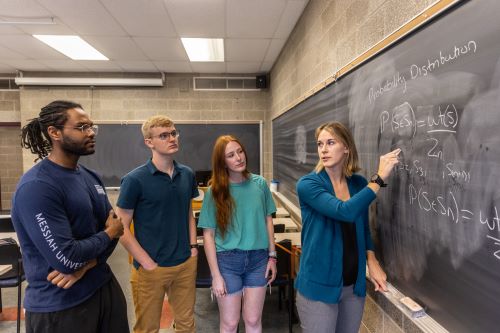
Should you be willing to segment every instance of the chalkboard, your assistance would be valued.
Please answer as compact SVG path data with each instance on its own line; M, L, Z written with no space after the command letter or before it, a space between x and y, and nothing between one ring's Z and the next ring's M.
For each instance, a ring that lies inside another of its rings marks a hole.
M81 157L80 163L100 174L106 187L118 187L123 176L135 168L145 163L151 156L151 150L145 145L141 130L141 124L99 124L99 132L97 137L96 152L92 155ZM179 151L175 156L175 160L190 167L195 171L211 170L211 157L213 146L217 137L226 134L232 134L240 140L247 150L247 160L249 171L260 175L261 155L261 123L210 123L190 124L176 123L175 127L180 131L179 143L180 147Z
M379 252L391 282L404 293L427 307L427 313L451 332L500 332L498 317L500 313L500 195L500 59L500 1L476 0L462 3L426 25L302 103L273 120L273 177L280 181L280 192L297 204L295 185L298 178L312 170L317 160L314 129L323 122L337 120L349 126L355 137L365 177L376 171L379 156L397 147L402 148L401 161L388 181L389 187L381 190L371 224L380 246Z

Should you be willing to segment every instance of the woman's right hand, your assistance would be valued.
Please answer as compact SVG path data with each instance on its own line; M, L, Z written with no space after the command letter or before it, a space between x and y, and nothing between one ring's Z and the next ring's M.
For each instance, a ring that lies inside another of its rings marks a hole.
M224 279L223 278L220 274L219 276L213 277L212 280L212 293L217 297L222 297L226 295L228 293L227 292Z
M393 169L395 165L399 163L398 156L402 149L398 148L386 154L381 156L380 159L378 171L378 175L385 181L386 181Z

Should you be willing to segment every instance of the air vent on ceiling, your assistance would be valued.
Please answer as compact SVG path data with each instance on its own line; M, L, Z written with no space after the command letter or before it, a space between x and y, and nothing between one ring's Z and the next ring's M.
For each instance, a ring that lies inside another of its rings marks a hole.
M20 88L16 85L15 81L15 78L13 77L1 77L0 75L0 90L17 90Z
M256 88L256 77L193 77L193 84L194 90L203 91L258 91L262 89Z

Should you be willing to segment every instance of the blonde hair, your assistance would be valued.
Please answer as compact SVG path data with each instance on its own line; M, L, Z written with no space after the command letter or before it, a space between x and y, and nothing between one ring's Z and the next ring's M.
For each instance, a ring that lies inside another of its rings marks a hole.
M157 115L149 118L144 122L141 128L142 132L144 138L147 139L151 137L151 129L157 127L172 127L174 126L174 122L169 118L165 116L161 115Z
M357 149L352 136L350 132L342 123L334 121L322 124L316 129L315 133L316 141L318 138L320 133L324 130L328 132L338 140L346 147L348 151L347 156L344 160L343 169L343 176L350 177L354 173L360 170ZM324 166L320 158L314 170L317 173L321 172L324 168Z

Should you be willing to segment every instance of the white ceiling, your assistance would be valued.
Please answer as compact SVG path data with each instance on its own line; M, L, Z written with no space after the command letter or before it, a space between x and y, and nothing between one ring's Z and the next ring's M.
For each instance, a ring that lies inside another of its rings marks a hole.
M17 71L84 72L144 72L197 73L266 73L270 70L300 16L309 0L0 0L0 22L55 18L56 25L0 24L0 73L13 73ZM34 38L31 34L57 34L78 35L110 59L109 61L78 61L72 60ZM225 38L225 63L189 62L179 37L190 37Z

